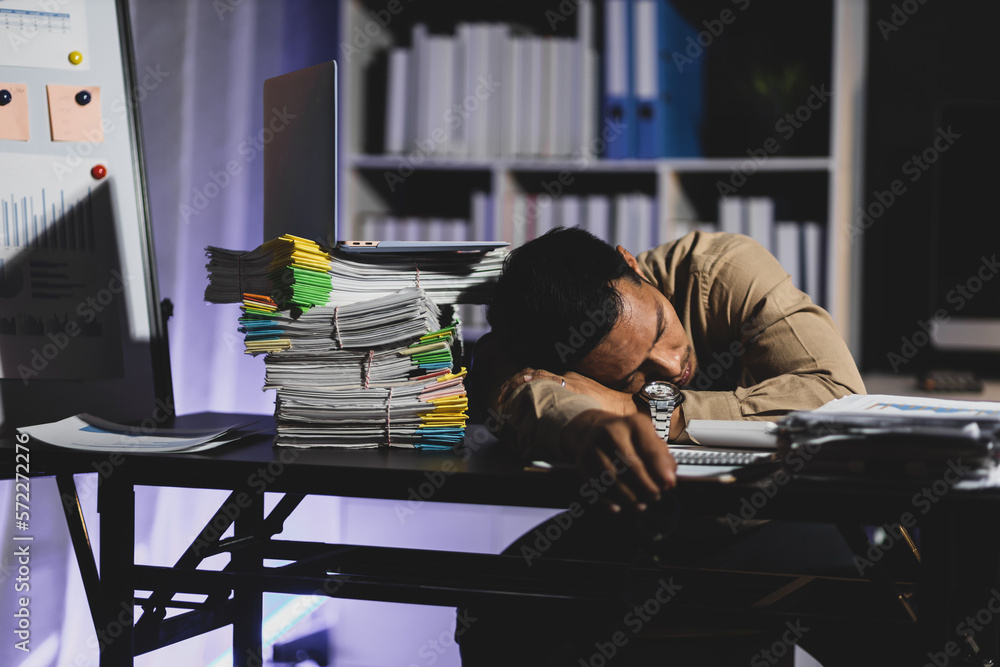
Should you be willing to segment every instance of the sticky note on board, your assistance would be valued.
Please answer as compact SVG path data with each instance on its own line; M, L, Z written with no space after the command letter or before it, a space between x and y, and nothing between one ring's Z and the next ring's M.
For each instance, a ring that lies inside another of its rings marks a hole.
M0 107L0 140L28 141L30 136L27 90L27 84L6 83L0 82L0 96L4 90L10 95L10 101ZM3 95L5 100L7 95Z
M49 84L47 88L51 134L53 141L63 141L101 143L104 139L101 110L100 86L60 85ZM89 94L89 101L85 104L78 103L77 96L81 93Z

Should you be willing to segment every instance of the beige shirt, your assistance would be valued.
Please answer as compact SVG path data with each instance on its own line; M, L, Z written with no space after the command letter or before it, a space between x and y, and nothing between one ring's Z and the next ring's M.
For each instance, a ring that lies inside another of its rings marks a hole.
M670 300L694 348L699 370L684 389L683 418L687 419L775 420L792 410L812 409L850 393L865 393L864 385L850 352L828 313L792 284L790 276L764 247L745 235L695 232L641 254L636 258L644 276ZM523 455L540 458L554 454L561 429L582 411L601 407L595 398L577 394L550 380L533 380L518 388L500 408L506 439L516 444ZM685 433L678 441L690 441Z

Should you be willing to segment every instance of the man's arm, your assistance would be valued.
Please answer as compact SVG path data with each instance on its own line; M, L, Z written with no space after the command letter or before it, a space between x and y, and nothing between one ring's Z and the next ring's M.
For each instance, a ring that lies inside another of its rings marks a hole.
M490 333L476 344L470 376L470 396L476 409L485 412L487 424L498 427L503 441L515 447L522 457L575 462L585 477L612 481L603 500L615 511L622 506L644 509L646 503L655 501L663 490L674 486L676 465L663 442L656 434L648 414L638 411L630 395L609 389L575 372L558 376L543 370L521 367L509 360Z
M505 443L515 448L520 455L526 458L565 460L566 456L559 446L559 437L564 427L581 412L605 408L596 397L584 395L562 385L563 377L514 363L505 352L493 334L489 333L479 339L474 349L472 368L469 375L470 398L474 413L485 414L486 422L502 436Z
M719 234L701 235L686 240L690 247L669 251L664 246L638 256L639 266L655 285L670 296L691 330L693 339L702 340L701 369L683 403L684 419L776 419L792 410L812 409L841 396L866 391L849 350L828 313L797 288L775 258L758 243L745 236ZM728 375L737 387L730 391L698 391L700 382ZM687 282L675 282L679 267L686 262L694 268Z

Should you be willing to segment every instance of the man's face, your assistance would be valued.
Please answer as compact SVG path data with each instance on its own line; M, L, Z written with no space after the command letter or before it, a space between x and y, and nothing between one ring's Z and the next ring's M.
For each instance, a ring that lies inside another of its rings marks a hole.
M696 369L696 361L691 343L672 306L665 296L644 279L639 285L625 279L620 279L614 284L623 298L622 312L618 321L606 338L577 364L574 370L610 388L629 393L638 392L647 381L666 380L682 386L690 380ZM619 246L631 266L637 269L634 258Z

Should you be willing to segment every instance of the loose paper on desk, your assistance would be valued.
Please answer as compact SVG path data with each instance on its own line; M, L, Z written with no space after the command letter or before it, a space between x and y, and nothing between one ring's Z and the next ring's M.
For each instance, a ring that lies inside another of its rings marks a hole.
M916 420L923 418L944 418L994 420L1000 421L1000 402L945 399L915 396L874 394L872 395L852 395L834 400L819 408L814 412L872 415L905 415ZM969 490L993 488L1000 488L1000 467L996 460L992 460L983 467L972 471L952 487L957 490Z
M869 395L855 394L831 401L814 411L817 412L850 413L870 415L876 414L895 415L904 415L918 419L922 417L980 419L1000 420L1000 402L978 401L932 398L927 397L877 394Z
M219 430L205 430L199 431L185 430L157 429L153 434L144 434L140 428L116 424L85 414L80 414L55 422L18 428L18 431L42 442L55 446L79 450L127 453L144 452L194 452L210 449L236 440L248 434L244 432L237 432L236 427Z

